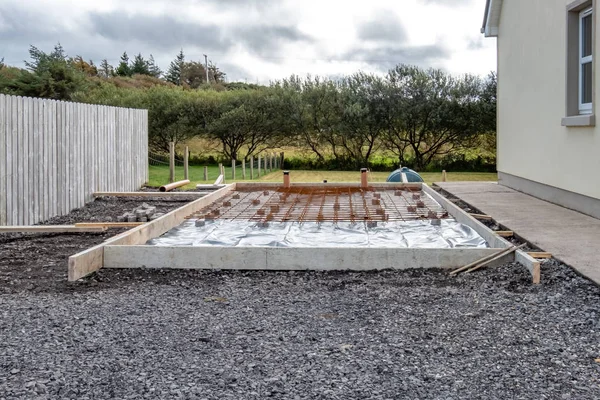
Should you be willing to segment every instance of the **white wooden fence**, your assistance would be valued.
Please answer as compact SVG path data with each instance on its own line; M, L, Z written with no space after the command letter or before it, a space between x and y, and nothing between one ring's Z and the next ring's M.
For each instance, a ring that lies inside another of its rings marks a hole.
M14 96L0 95L0 225L30 225L58 215L64 215L92 200L92 193L96 191L128 191L137 189L148 180L148 119L146 110L129 109Z

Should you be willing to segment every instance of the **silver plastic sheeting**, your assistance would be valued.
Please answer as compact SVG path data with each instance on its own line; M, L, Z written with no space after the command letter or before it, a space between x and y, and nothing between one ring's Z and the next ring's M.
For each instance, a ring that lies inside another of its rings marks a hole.
M364 222L355 223L343 222L306 222L302 223L292 222L270 223L266 226L251 222L241 221L216 220L199 227L195 226L195 220L188 220L160 237L149 241L147 245L166 246L214 246L267 247L345 247L390 248L398 247L409 248L488 248L486 241L471 228L454 220L441 220L439 225L433 225L430 220L398 222L378 222L377 226L369 226Z

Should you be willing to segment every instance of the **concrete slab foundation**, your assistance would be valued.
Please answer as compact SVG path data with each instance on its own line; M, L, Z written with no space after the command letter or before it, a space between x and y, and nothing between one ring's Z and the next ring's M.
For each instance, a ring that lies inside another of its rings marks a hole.
M301 206L301 211L296 218L300 221L308 219L311 214L318 221L325 215L323 205L332 202L329 212L335 219L345 206L337 197L332 200L328 191L333 189L335 197L348 192L346 211L350 217L367 221L380 218L381 213L371 211L389 203L388 212L403 220L453 217L458 221L471 227L487 241L491 248L328 248L325 242L322 247L303 248L267 247L226 247L154 246L146 245L147 241L157 237L183 222L187 218L199 213L205 216L208 209L213 210L211 217L220 216L222 210L237 207L252 210L243 219L253 220L255 216L276 218L296 215L295 208L279 200L274 204L269 203L263 214L250 196L237 195L236 190L251 192L265 189L261 196L271 196L270 190L283 190L280 184L253 184L246 183L229 185L207 196L186 205L160 218L70 258L69 265L69 279L77 279L102 267L112 268L244 269L265 270L365 270L427 268L458 268L508 247L512 244L496 235L488 228L424 184L405 184L375 183L361 189L358 184L292 184L289 191ZM496 262L513 261L517 256L531 272L534 284L539 282L539 264L525 254L510 254ZM314 205L314 196L305 202L306 188L314 188L308 191L309 196L319 193L319 199ZM361 201L356 209L353 189L357 190ZM426 205L432 198L436 201ZM280 217L281 210L286 210Z

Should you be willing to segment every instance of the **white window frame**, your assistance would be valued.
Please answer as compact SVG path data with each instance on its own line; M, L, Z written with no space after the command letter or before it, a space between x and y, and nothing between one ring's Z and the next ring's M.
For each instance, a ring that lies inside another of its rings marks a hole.
M585 64L592 63L592 69L593 67L594 41L593 34L592 35L592 54L585 57L583 55L584 36L583 23L583 19L592 14L593 8L592 6L581 11L579 15L579 69L578 73L579 77L578 97L579 109L580 114L592 114L593 103L583 103L583 67ZM593 83L592 81L592 92L593 90ZM592 19L592 25L593 23L593 17Z

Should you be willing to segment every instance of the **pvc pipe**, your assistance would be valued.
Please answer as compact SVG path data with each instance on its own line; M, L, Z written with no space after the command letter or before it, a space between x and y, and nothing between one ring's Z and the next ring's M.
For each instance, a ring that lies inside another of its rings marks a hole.
M179 187L184 186L190 183L190 180L183 180L175 182L174 182L160 187L160 192L168 192L174 189Z
M289 188L290 186L290 180L289 171L283 171L283 187L285 188Z
M361 171L361 187L363 188L367 188L368 186L367 168L362 168Z

